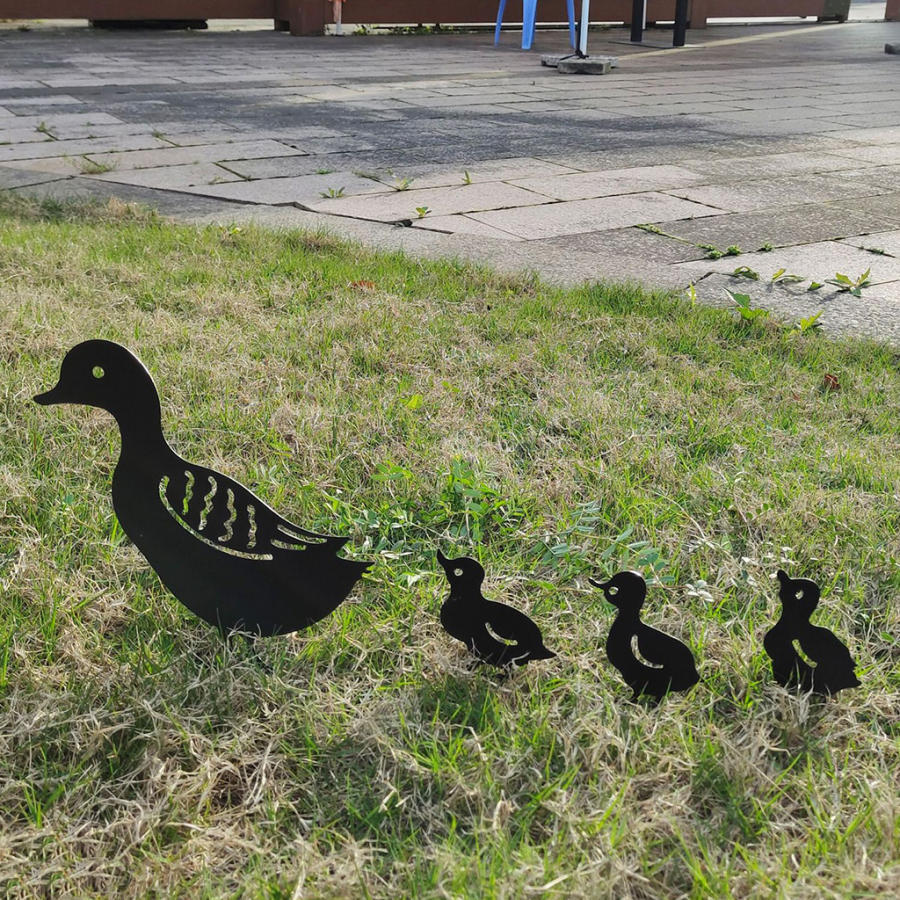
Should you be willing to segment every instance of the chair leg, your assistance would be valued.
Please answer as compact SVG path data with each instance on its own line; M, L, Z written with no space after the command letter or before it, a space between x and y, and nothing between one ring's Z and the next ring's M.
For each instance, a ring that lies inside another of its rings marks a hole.
M499 42L502 24L505 10L506 0L500 0L495 31L495 38L494 42L496 46Z
M523 23L522 50L530 50L533 43L535 33L537 0L523 0Z
M567 7L569 22L570 46L574 49L576 46L575 10L575 0L567 0ZM587 23L583 23L582 28L587 27Z

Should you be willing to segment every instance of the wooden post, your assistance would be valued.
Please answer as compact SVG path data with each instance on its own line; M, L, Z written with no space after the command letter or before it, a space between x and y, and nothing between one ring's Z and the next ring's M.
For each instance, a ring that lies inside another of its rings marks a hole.
M887 0L887 3L885 13L885 21L900 21L900 0Z

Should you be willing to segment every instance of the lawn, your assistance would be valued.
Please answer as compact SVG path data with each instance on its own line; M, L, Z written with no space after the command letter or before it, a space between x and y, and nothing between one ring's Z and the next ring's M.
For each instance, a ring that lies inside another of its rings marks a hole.
M0 890L4 896L379 897L798 898L891 896L900 893L900 614L900 353L888 347L827 337L619 284L564 290L463 265L372 253L322 235L217 227L179 227L127 206L61 207L6 199L0 208ZM171 597L115 522L109 494L120 438L108 414L78 406L38 407L30 398L55 384L64 352L89 336L119 340L143 358L161 389L165 433L181 455L234 476L302 526L351 537L344 554L376 563L335 614L297 635L226 644ZM698 659L701 684L654 707L635 703L602 651L613 611L587 579L635 568L652 579L644 619L688 642ZM533 615L556 657L504 676L471 665L465 649L442 631L437 614L448 587L434 553L475 555L488 570L484 593ZM778 614L776 568L821 582L824 597L813 620L838 632L857 658L862 686L824 702L774 685L761 639Z

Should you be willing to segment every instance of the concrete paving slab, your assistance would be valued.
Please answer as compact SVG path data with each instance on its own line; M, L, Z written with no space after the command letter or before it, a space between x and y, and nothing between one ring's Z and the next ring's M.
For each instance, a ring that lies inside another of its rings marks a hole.
M468 234L492 238L498 240L518 241L523 240L517 236L475 220L464 214L446 216L426 216L425 218L412 220L412 227L428 230L438 231L450 234Z
M267 140L259 141L238 141L216 144L204 144L185 147L167 147L155 149L90 154L91 159L102 165L111 165L119 169L153 168L169 165L180 165L204 162L214 162L290 155L300 152L278 142Z
M560 236L532 242L552 247L564 255L572 251L596 253L606 256L625 255L667 265L705 258L705 251L692 242L679 240L663 235L652 233L631 225L631 227Z
M850 171L858 167L854 160L842 155L801 151L767 154L761 156L733 157L718 159L683 160L679 162L679 167L704 175L706 180L725 183L783 177L792 175L829 173L843 170Z
M547 203L547 198L524 189L499 182L417 190L394 191L373 196L321 200L311 205L319 211L360 218L384 221L417 218L417 208L428 208L431 215L442 216L486 210L510 210L510 215L518 215L527 205ZM501 229L516 232L512 229L504 229L501 223L496 223Z
M19 169L5 165L0 165L0 190L36 185L57 180L63 176L53 174Z
M387 193L390 189L381 183L356 176L347 172L337 172L324 175L309 175L292 178L281 178L233 181L223 184L197 185L191 188L183 188L190 192L248 203L276 205L298 203L307 206L318 204L327 196L338 194L351 198L374 193Z
M882 231L891 227L891 221L874 213L871 209L846 208L836 204L811 204L776 211L766 210L748 213L735 213L714 217L671 223L664 228L667 232L698 244L709 244L722 249L735 244L745 250L755 250L767 244L777 247L816 242L842 238L871 231Z
M679 166L661 165L607 170L602 172L582 173L519 179L511 183L558 200L573 200L668 189L694 184L705 180L702 175Z
M845 243L828 241L779 249L764 253L746 253L736 257L682 263L677 266L685 270L700 273L714 272L724 274L732 273L737 267L747 266L758 273L761 281L768 282L777 270L784 269L789 273L822 283L839 272L853 279L868 269L870 273L869 279L873 285L900 279L900 258L874 254ZM741 277L740 282L748 280Z
M900 230L881 232L845 239L839 242L863 249L880 249L896 258L900 258Z
M100 180L116 183L158 188L165 190L174 190L198 186L206 187L222 183L235 182L245 183L241 177L226 169L211 163L198 163L178 166L166 166L157 168L113 170L105 173L91 174L89 169L82 169L82 174L87 174Z
M871 146L857 146L843 148L834 152L848 159L860 162L868 162L874 164L890 165L897 164L900 159L900 143Z
M700 204L655 192L640 194L554 203L540 206L478 213L473 213L473 218L529 240L583 232L597 231L644 223L668 222L702 216L720 215L722 211Z
M42 159L91 154L99 154L113 150L119 151L140 150L165 147L170 146L155 137L146 135L129 135L125 136L67 141L63 140L12 144L0 147L0 163L18 161L21 167L32 168L31 161Z
M743 280L739 283L725 275L714 275L697 283L695 289L701 302L725 308L733 308L733 302L725 290L749 294L753 305L768 309L781 320L790 321L808 317L821 311L820 321L826 334L864 337L900 345L900 298L887 296L893 289L893 284L867 289L860 299L846 293L807 292L804 286L796 287L764 284Z
M842 178L842 172L829 175L808 175L726 184L708 184L670 190L670 194L727 211L746 212L764 209L774 209L889 192L890 188Z
M836 209L844 210L849 214L861 214L869 217L872 222L888 223L889 225L900 226L900 192L896 192L877 196L863 197L850 201L840 201L833 204ZM874 230L870 228L866 231ZM880 228L876 230L884 230Z

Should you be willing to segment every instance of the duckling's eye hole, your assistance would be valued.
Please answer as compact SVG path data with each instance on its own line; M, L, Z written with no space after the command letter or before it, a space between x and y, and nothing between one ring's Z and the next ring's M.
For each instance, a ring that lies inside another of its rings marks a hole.
M798 590L795 594L795 598L799 600L800 599L802 599L804 595L804 591L801 589L802 590Z
M618 593L618 589L619 590L617 586L611 586L609 589L609 595L614 596Z
M454 571L454 575L457 577L461 577L463 574L463 570L460 568L455 568Z
M101 379L104 377L105 373L104 369L100 366L94 366L92 370L92 374L95 379Z

